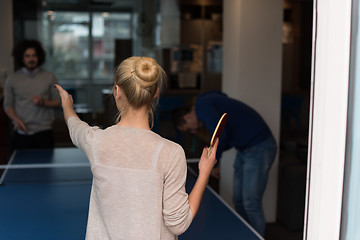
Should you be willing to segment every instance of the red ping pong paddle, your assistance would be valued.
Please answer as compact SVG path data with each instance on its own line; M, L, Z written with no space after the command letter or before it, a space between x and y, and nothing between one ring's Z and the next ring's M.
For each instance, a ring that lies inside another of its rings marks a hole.
M208 152L208 157L210 156L212 148L215 142L215 139L220 137L225 127L227 120L228 116L227 113L224 113L218 122L218 123L215 129L210 142L210 146Z

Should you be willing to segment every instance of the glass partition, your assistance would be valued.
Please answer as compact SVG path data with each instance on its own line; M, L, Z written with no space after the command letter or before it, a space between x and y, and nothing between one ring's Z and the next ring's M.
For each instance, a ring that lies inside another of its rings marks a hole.
M348 117L347 140L344 186L343 204L342 208L341 231L340 239L345 240L360 239L360 234L359 224L360 218L360 207L359 203L360 197L360 149L359 145L360 139L360 127L359 123L360 119L360 50L360 20L358 16L360 10L359 1L355 0L353 2L352 29L351 62L350 68L351 70L349 88L349 102Z
M72 82L82 80L88 81L89 75L89 33L90 17L88 13L74 12L58 12L48 11L43 13L43 24L42 31L43 43L47 51L47 59L45 66L48 70L52 71L62 83Z
M99 83L107 83L112 84L112 80L113 72L115 65L115 44L116 40L121 39L131 39L131 13L110 13L104 12L102 13L94 13L93 16L92 32L93 50L93 72L94 82Z
M94 113L103 111L102 94L102 90L111 87L113 80L113 73L115 65L116 55L116 42L119 40L131 40L132 32L132 13L128 12L95 12L87 11L83 12L69 11L42 11L41 30L42 28L41 40L47 52L47 59L44 67L55 74L61 84L73 95L75 103L82 108L90 109Z

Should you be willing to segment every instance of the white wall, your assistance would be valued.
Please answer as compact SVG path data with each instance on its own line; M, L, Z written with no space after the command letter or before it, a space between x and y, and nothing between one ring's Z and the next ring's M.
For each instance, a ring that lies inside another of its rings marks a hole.
M1 31L0 44L0 84L3 84L2 74L5 70L8 74L13 72L13 58L11 57L11 53L13 46L13 25L11 24L13 21L12 0L1 0L0 3L1 14L0 15L0 27Z
M283 0L277 0L268 1L258 0L247 1L243 0L224 0L223 24L224 28L223 43L224 48L223 61L222 90L230 96L240 100L251 106L260 113L270 127L279 144L280 123L281 73L281 67L282 45L281 41L282 33ZM276 214L278 163L278 157L271 169L268 184L263 201L264 210L267 222L274 222L276 219ZM231 204L232 190L233 160L235 156L235 151L231 151L226 153L221 163L220 195Z

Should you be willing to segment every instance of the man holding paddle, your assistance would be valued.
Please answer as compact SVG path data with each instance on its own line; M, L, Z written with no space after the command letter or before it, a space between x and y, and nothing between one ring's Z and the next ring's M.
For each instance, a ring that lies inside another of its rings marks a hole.
M237 152L234 167L233 199L236 210L244 219L248 221L259 234L264 235L265 229L265 219L262 207L262 198L267 182L269 171L276 155L277 147L276 142L269 128L263 119L256 111L240 101L230 98L223 93L216 91L202 93L197 97L194 105L174 110L173 115L173 122L178 130L195 134L200 128L205 127L212 134L217 126L219 120L225 112L227 115L227 121L220 138L216 156L218 161L220 160L223 152L231 148L236 148ZM220 167L218 164L213 170L212 175L219 179L220 171Z

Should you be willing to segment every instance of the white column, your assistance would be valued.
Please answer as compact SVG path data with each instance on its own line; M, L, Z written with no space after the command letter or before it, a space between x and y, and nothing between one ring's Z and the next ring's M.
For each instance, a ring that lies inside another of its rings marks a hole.
M253 0L249 1L241 0L224 0L223 24L224 28L223 43L224 50L223 61L222 90L230 96L246 103L259 112L270 127L277 142L279 145L280 124L281 74L282 40L282 30L283 0L277 0L268 1L258 0ZM264 210L267 222L271 222L275 221L276 215L276 206L278 167L278 162L277 158L270 172L269 180L263 201ZM231 202L233 168L232 164L235 156L235 151L231 151L223 157L225 158L221 163L221 172L222 178L220 182L220 193L226 201Z

